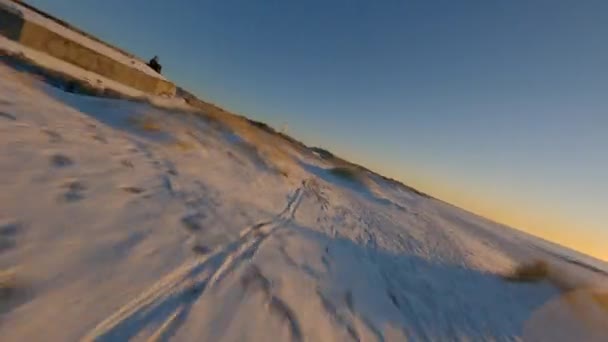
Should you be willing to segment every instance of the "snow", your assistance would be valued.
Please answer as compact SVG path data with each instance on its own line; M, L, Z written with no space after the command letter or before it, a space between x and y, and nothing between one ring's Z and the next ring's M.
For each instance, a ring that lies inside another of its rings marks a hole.
M3 54L10 55L22 56L32 61L36 64L46 69L57 71L74 79L79 80L89 85L90 87L102 90L107 89L114 91L127 97L138 99L143 99L157 106L175 108L179 108L185 110L193 110L182 98L176 97L169 98L162 96L158 96L146 93L126 85L110 79L72 64L35 50L24 46L5 37L0 34L0 59Z
M60 91L0 63L0 271L11 270L16 286L7 296L0 291L0 332L5 341L120 341L124 340L229 341L283 341L524 340L582 338L601 341L606 336L606 312L595 306L591 293L606 291L606 275L565 261L561 256L576 256L582 263L584 256L500 225L437 200L420 195L364 172L359 183L342 180L329 171L335 164L236 119L216 122L177 103L155 103L87 97ZM584 284L584 288L565 294L550 283L513 283L499 276L521 262L542 258ZM605 263L594 261L597 267L607 269ZM571 297L579 304L573 310Z
M132 68L136 69L156 78L164 79L164 77L148 67L144 61L127 55L119 51L97 41L72 30L21 5L11 0L0 0L0 5L18 10L27 21L37 24L68 39L72 40L89 49L104 55Z
M35 62L42 67L57 71L83 81L94 87L102 89L108 88L130 97L143 97L147 95L140 91L87 70L81 68L75 65L56 58L49 55L24 46L16 42L12 41L1 35L0 36L0 53L15 55L21 55Z

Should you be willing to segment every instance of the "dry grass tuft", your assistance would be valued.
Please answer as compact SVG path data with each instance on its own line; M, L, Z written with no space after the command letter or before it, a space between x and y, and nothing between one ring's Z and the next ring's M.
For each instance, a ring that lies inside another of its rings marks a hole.
M0 270L0 303L1 303L9 299L14 294L18 287L16 277L16 273L12 268L7 270Z
M598 303L601 308L607 311L608 311L608 293L594 293L593 296L594 300Z
M135 126L144 131L149 132L159 132L161 131L161 127L159 123L154 119L150 117L145 116L143 117L130 117L128 120L129 123Z
M141 129L145 131L152 132L156 132L161 131L160 125L157 122L150 118L144 118L140 124Z
M27 301L31 294L29 285L29 282L25 282L17 267L13 267L6 269L0 269L0 321L3 314L9 312Z
M195 149L196 147L194 143L189 141L179 140L177 140L174 144L175 147L181 151L184 152L190 151Z
M545 261L539 260L531 262L522 264L516 267L511 273L504 276L505 279L512 282L538 282L548 280L550 276L550 272L549 265Z

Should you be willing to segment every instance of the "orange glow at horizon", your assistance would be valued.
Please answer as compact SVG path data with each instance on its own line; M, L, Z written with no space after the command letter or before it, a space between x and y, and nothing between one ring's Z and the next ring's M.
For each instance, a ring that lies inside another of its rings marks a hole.
M530 207L515 200L501 197L497 195L480 194L479 187L472 188L463 186L459 188L437 180L439 176L427 174L421 177L409 177L405 183L431 195L437 198L494 221L567 247L604 261L608 262L608 248L606 248L606 241L602 242L587 234L581 234L578 228L582 223L576 223L572 220L564 217L558 217L555 213L549 214L537 207Z
M401 165L397 167L386 167L380 159L369 157L364 160L357 160L358 153L345 150L339 154L347 159L363 165L374 165L373 169L381 174L401 181L405 184L458 207L493 221L578 251L608 263L608 254L607 241L600 241L589 234L580 234L581 223L566 217L558 216L548 208L543 208L542 203L522 203L520 199L508 198L497 191L492 193L478 184L463 184L455 185L451 182L443 181L446 177L420 168L414 165ZM604 228L588 222L583 224L587 231L600 231Z

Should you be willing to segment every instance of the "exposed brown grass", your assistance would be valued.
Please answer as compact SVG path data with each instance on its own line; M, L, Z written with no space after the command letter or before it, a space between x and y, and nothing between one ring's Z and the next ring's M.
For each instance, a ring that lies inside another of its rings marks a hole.
M588 286L584 280L569 272L565 269L556 268L556 266L550 264L543 260L534 260L534 261L523 263L514 268L511 272L502 277L508 281L515 282L525 282L532 283L546 281L553 285L563 293L571 292L585 288ZM608 294L603 298L608 304Z
M175 147L183 152L194 150L196 146L195 145L193 142L181 140L179 140L174 143L174 145Z
M31 293L29 285L30 281L24 281L22 273L18 267L13 267L6 269L0 269L0 321L3 314L12 310L27 301L27 299Z
M159 132L161 131L161 127L159 123L154 119L150 117L146 116L141 116L143 117L130 117L128 120L129 123L144 131L149 132Z
M550 279L550 274L549 265L545 261L539 260L534 260L536 261L521 264L516 267L512 272L504 276L505 279L512 282L538 282Z
M144 118L140 124L140 127L145 131L153 132L157 132L161 130L160 126L157 122L150 118Z
M594 293L593 296L594 300L598 303L601 308L607 311L608 311L608 293Z
M6 270L0 270L0 303L4 302L10 298L17 288L16 274L14 270L10 269Z

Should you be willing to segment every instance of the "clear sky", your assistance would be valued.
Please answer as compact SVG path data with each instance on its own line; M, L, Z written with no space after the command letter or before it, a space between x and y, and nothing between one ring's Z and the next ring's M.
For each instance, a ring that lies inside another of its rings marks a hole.
M340 1L162 0L31 0L27 1L146 59L158 53L165 73L177 83L203 97L232 110L280 127L287 123L291 134L308 144L323 146L338 154L490 218L608 260L608 0L508 0L482 1L426 0Z

